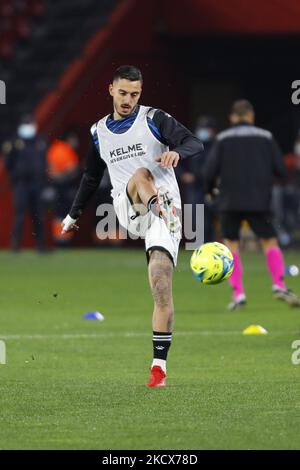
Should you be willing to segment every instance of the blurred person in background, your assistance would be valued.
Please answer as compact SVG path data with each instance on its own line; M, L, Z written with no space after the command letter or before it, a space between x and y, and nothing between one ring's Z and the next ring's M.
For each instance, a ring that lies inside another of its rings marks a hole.
M209 201L205 201L204 186L204 169L209 153L217 132L217 120L212 116L200 116L197 121L195 130L195 134L203 144L204 150L201 155L201 158L191 158L183 162L183 168L181 176L181 182L183 185L185 204L192 204L193 208L192 212L193 216L193 229L195 229L196 204L205 204L204 211L204 241L207 242L215 240L214 231L215 202L213 200Z
M14 221L12 233L11 244L12 250L16 252L20 250L26 212L29 209L34 230L33 234L39 251L45 251L45 242L43 212L43 207L41 197L46 178L46 143L43 137L38 134L37 125L33 116L29 114L23 117L17 129L17 134L10 140L3 143L2 150L5 156L5 165L11 181L13 194L14 216Z
M197 121L195 130L195 134L202 142L204 146L204 150L201 155L201 158L194 157L184 161L178 172L183 191L184 199L184 204L192 204L193 229L195 229L196 205L205 203L204 214L204 241L207 242L215 240L213 221L214 223L215 209L215 200L205 201L204 198L204 169L209 153L217 132L217 123L215 118L211 116L200 116Z
M68 245L72 240L74 232L70 232L63 234L61 232L61 223L73 200L76 192L79 174L80 173L79 156L77 152L79 147L79 142L77 134L73 131L68 131L63 135L61 139L56 139L49 148L47 154L47 158L48 172L50 183L54 189L54 219L52 222L52 233L55 243L59 245Z
M284 301L293 306L300 307L300 298L287 288L284 280L285 268L283 255L276 238L276 233L271 221L271 195L274 176L283 177L286 173L282 155L280 150L271 133L254 125L255 119L254 107L248 100L240 100L233 103L229 118L232 126L218 135L210 153L205 171L206 192L211 193L218 178L219 180L219 206L224 242L233 253L234 261L234 268L233 273L229 280L233 291L233 301L228 305L229 311L242 307L246 304L246 296L243 284L243 269L239 251L239 231L242 221L246 220L260 241L264 252L267 266L272 278L272 289L274 297Z
M286 184L284 190L284 224L290 236L292 242L295 230L300 229L300 129L294 143L293 153L285 155L284 159L287 169L287 173Z
M286 181L275 179L274 185L272 189L271 210L272 210L274 225L280 245L283 247L288 247L291 243L291 235L288 230L286 224L286 215L285 210L288 209L285 204L286 200L285 195L285 185Z
M277 181L273 188L272 197L272 208L274 216L275 226L278 236L279 241L282 246L289 246L294 242L297 235L297 230L300 226L300 130L294 143L293 152L289 153L284 156L284 160L287 171L286 177L284 182Z

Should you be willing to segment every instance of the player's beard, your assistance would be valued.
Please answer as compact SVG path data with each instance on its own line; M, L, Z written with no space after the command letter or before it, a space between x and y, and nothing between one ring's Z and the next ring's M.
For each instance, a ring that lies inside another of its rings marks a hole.
M116 109L118 115L122 117L120 118L124 118L127 117L135 112L137 105L136 105L133 107L132 108L130 107L128 112L127 113L123 113L123 111L121 106L120 104L119 109Z

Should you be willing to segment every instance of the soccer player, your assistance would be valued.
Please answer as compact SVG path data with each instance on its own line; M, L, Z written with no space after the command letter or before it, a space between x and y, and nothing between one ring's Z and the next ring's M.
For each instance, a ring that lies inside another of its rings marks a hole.
M239 229L242 221L247 220L250 226L259 239L265 255L267 266L272 278L272 289L275 298L282 300L293 306L300 307L300 299L286 287L284 280L285 265L283 255L278 244L274 228L271 221L271 213L270 209L272 185L274 176L285 176L285 168L280 150L271 133L254 125L255 119L254 107L248 100L240 100L233 103L230 116L231 127L219 134L213 147L205 170L206 188L206 193L211 193L219 177L219 206L224 242L233 253L234 261L234 271L229 281L233 290L233 300L228 306L229 310L234 310L246 305L246 297L243 285L243 270L239 250Z
M94 144L94 150L88 157L86 168L78 191L70 211L61 224L63 233L78 228L76 222L87 202L99 186L104 171L107 165L113 189L112 193L114 208L121 225L130 232L136 233L140 226L140 234L144 236L148 264L149 280L154 302L154 307L152 323L153 329L153 360L150 372L149 387L165 386L166 382L166 364L168 351L171 344L174 313L172 293L172 281L173 269L176 264L179 244L181 236L181 225L179 215L181 204L180 195L174 171L181 159L198 155L203 149L202 143L188 130L171 116L161 110L138 104L141 96L143 79L140 70L133 66L121 66L115 72L109 90L113 103L113 113L101 119L90 128Z

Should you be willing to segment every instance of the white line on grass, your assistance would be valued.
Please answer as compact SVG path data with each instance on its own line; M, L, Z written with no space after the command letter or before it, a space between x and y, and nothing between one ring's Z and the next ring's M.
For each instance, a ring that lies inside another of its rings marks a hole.
M5 340L27 340L25 339L34 340L42 340L57 339L61 340L76 339L92 339L105 338L122 337L126 338L137 337L148 337L152 334L148 332L108 332L106 333L95 333L53 334L16 334L0 335L0 339ZM220 336L241 335L243 331L211 331L204 330L200 331L181 331L175 332L175 336ZM276 335L293 334L297 334L300 332L286 332L288 331L280 332L272 332L272 336Z

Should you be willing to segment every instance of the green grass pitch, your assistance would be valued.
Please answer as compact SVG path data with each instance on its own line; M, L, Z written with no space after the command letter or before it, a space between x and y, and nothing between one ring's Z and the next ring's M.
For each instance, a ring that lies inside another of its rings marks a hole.
M189 269L189 252L181 252L174 280L174 292L176 311L175 334L168 361L168 387L164 389L149 389L145 387L152 355L151 328L152 300L148 289L145 256L143 250L98 250L59 251L51 255L40 256L30 251L16 256L6 252L0 252L1 282L0 286L1 336L6 346L7 363L0 365L1 382L0 449L296 449L300 447L300 365L292 365L292 341L300 338L300 309L292 309L280 302L272 299L269 277L261 254L244 254L245 284L248 296L248 308L242 312L227 313L225 306L231 298L228 283L215 286L203 286L194 279ZM242 336L242 330L251 324L260 324L270 332L267 336ZM101 311L105 317L105 322L82 320L82 314L93 310ZM287 252L287 264L300 264L300 253ZM299 278L288 278L289 286L300 293Z

